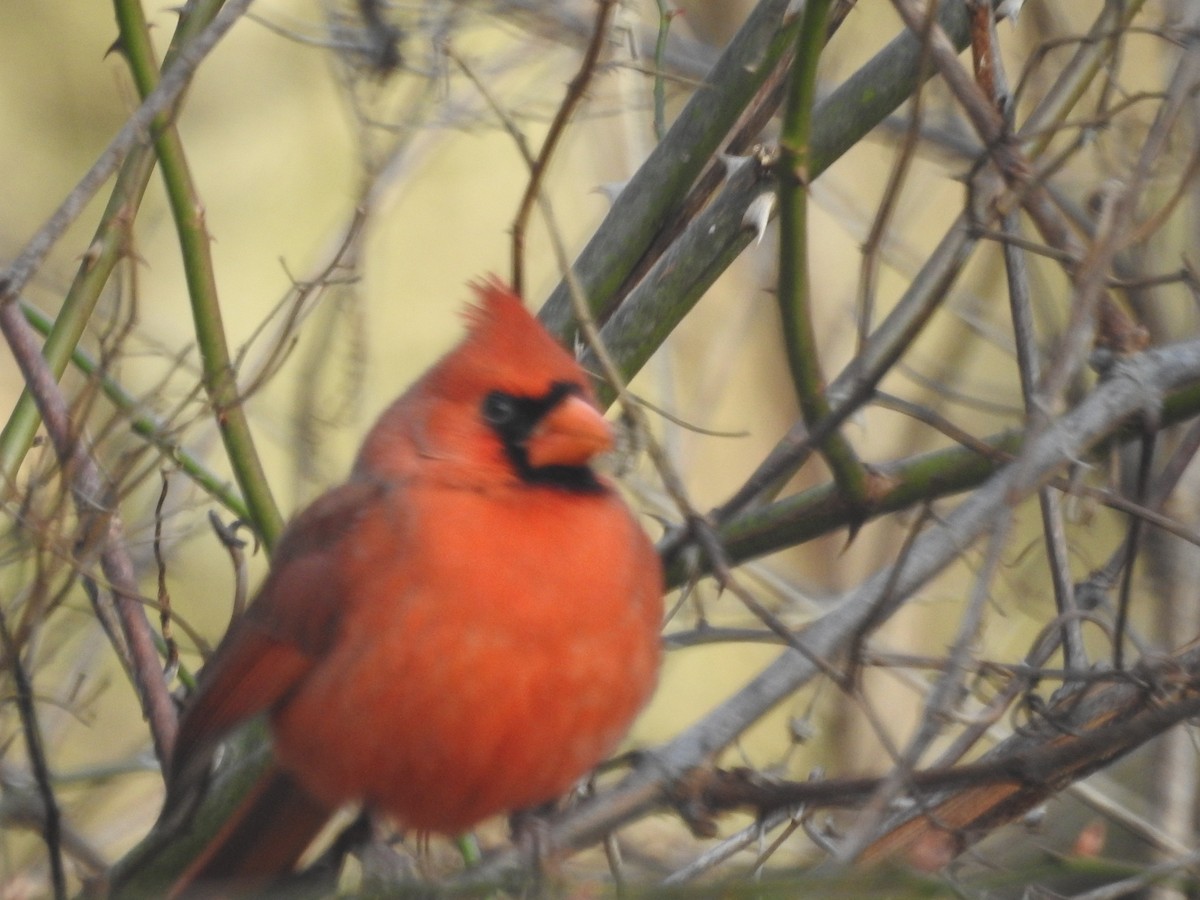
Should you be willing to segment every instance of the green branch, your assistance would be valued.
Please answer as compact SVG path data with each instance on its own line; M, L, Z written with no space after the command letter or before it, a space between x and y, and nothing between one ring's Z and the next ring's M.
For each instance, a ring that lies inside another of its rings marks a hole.
M946 497L976 489L1021 453L1029 434L1023 429L1014 429L979 440L971 446L960 445L921 454L878 468L878 482L887 487L879 491L869 511L871 518L908 510ZM730 564L736 564L799 545L853 524L861 512L842 496L834 483L825 483L739 516L718 530ZM1200 384L1174 391L1162 401L1160 425L1164 428L1200 416ZM1119 427L1093 450L1092 457L1102 459L1111 454L1113 446L1141 440L1144 435L1136 423ZM695 573L672 553L664 561L668 586L678 586Z
M574 270L594 313L602 320L616 294L719 147L790 43L786 30L779 29L791 0L762 0L671 127L613 203L607 217L577 259ZM568 336L574 320L568 287L565 281L556 288L539 314L545 325L561 337Z
M225 335L202 204L194 187L181 140L174 124L161 118L155 123L153 140L179 239L203 371L203 382L235 477L244 496L251 523L269 550L282 529L282 520L257 453L238 386ZM132 0L115 0L121 48L127 59L140 95L144 98L156 87L159 75L149 37L149 29L139 3Z
M120 169L110 198L44 345L43 354L56 377L61 378L94 312L96 304L117 263L130 250L132 226L154 167L154 155L151 148L142 146L131 151ZM31 396L26 391L22 395L0 434L0 477L5 485L14 486L18 471L32 444L41 419ZM182 46L209 23L221 6L221 0L203 0L182 16L166 57L168 65Z
M134 433L146 439L175 464L203 490L235 516L245 521L249 521L249 512L240 496L225 480L179 444L171 435L166 425L145 411L142 401L105 373L101 364L81 349L76 349L71 356L72 363L87 376L97 378L103 392L120 412L127 417ZM43 313L22 302L22 310L26 318L40 334L52 334L55 322Z
M777 296L782 318L785 349L803 419L810 428L828 416L830 409L826 394L813 318L808 258L808 188L811 178L811 143L817 66L826 35L825 23L832 0L811 0L805 5L787 97L777 162L780 236L780 252ZM846 438L836 431L821 446L822 453L846 499L863 510L869 503L869 475Z

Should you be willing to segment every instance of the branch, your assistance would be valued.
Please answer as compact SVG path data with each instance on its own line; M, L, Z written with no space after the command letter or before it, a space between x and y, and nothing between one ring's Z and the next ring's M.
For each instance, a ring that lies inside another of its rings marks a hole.
M52 883L56 900L63 900L66 896L66 879L63 865L61 839L61 813L55 797L40 726L35 706L32 684L22 662L20 650L13 638L2 609L0 609L0 644L13 680L15 699L25 739L26 750L37 787L37 798L42 811L41 828L48 853Z
M78 531L88 541L94 541L98 550L101 569L112 590L132 664L132 672L143 713L148 721L160 764L169 758L174 744L178 718L165 681L150 625L138 590L134 566L127 549L121 519L113 504L115 492L102 476L81 435L74 433L66 402L53 375L40 352L38 339L16 302L0 303L0 328L11 349L40 412L62 470L69 482L80 522ZM81 565L86 565L86 555L94 549L86 543L81 549Z
M667 803L669 786L734 741L748 727L822 671L812 659L834 659L861 635L864 626L878 627L994 524L996 510L1025 500L1060 469L1088 452L1129 418L1158 403L1167 392L1200 380L1200 339L1155 349L1116 364L1112 376L1077 406L1031 440L1023 452L937 524L915 538L898 573L886 566L866 581L830 602L830 610L798 634L810 653L785 650L753 680L692 727L662 747L643 753L643 762L611 790L553 820L543 835L545 851L562 853L594 843L605 834ZM455 881L462 886L494 883L530 864L517 849L506 849Z
M50 217L34 235L6 270L0 274L0 305L9 306L16 300L53 246L134 146L144 141L156 117L168 110L188 85L195 70L249 6L252 0L229 0L224 8L203 31L179 51L175 61L164 73L159 85L146 98L113 139L91 168Z
M589 86L596 72L600 55L609 34L609 27L616 4L615 0L598 0L593 30L578 71L569 84L564 98L556 112L538 155L532 163L530 176L518 207L512 228L512 288L518 295L523 296L525 234L533 207L541 191L547 167L575 111L585 98Z

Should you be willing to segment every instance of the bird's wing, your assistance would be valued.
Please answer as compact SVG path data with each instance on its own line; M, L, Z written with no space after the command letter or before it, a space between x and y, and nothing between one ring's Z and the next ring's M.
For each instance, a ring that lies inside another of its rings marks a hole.
M220 896L249 897L262 891L273 881L292 871L300 858L328 821L333 812L307 793L288 773L272 765L262 776L219 830L174 882L168 894L169 898L212 898Z
M359 520L377 504L387 487L378 482L360 478L324 494L293 521L282 537L269 575L243 617L235 623L201 673L199 686L181 721L172 766L172 782L202 777L217 743L243 721L274 706L298 684L329 647L336 636L343 606L338 554L346 551L342 544Z

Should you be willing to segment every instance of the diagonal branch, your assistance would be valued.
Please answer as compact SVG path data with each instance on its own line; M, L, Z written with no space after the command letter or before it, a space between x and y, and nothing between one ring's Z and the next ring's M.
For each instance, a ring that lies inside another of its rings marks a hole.
M809 648L807 656L787 649L757 676L695 725L665 745L644 755L644 761L608 793L586 802L552 822L544 835L543 849L563 852L594 843L606 833L666 803L668 787L690 770L707 762L781 701L822 672L812 659L835 659L868 624L877 628L994 524L996 510L1013 505L1032 495L1056 472L1100 443L1126 420L1159 403L1168 391L1200 381L1200 339L1154 349L1117 364L1110 379L1030 441L1019 458L1005 467L943 519L914 539L897 576L887 566L837 600L829 611L806 627L798 636ZM509 849L494 856L456 881L461 886L489 884L531 864L518 850Z
M165 682L152 631L138 590L134 566L126 545L122 522L113 502L114 491L104 478L83 437L72 426L66 401L54 376L40 352L38 337L26 320L17 302L0 303L0 326L42 416L60 466L69 482L80 523L80 534L95 544L81 547L81 565L86 565L88 553L98 552L101 569L111 588L131 659L132 671L143 713L149 724L160 763L169 757L175 742L177 714Z
M213 21L179 52L173 64L165 71L159 84L144 100L93 165L50 217L33 236L6 270L0 273L0 305L10 306L26 286L53 246L135 145L145 140L155 119L171 107L189 83L195 70L246 10L253 0L230 0Z

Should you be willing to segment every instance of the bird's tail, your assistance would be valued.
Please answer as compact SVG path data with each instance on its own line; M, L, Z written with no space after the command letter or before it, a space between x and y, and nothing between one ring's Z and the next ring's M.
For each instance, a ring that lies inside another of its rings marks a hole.
M305 791L288 773L272 765L203 851L173 884L169 897L190 899L231 895L241 896L262 890L291 872L300 858L331 817L331 811Z

